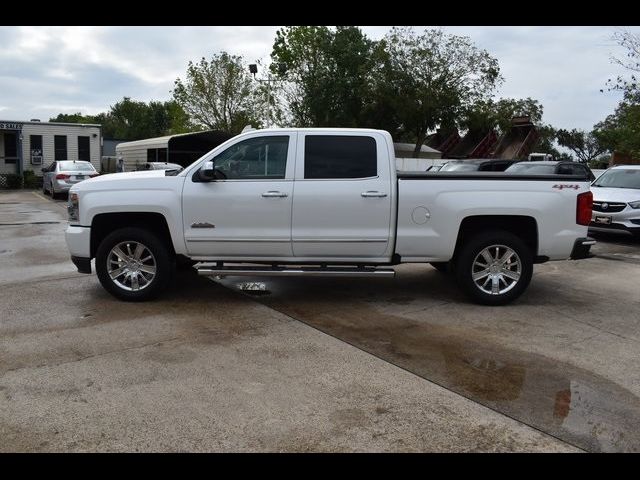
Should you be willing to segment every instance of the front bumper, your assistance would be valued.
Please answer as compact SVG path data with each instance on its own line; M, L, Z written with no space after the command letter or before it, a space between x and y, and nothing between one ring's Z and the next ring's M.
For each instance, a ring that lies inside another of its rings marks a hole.
M601 224L595 224L593 221L589 226L589 231L592 232L610 233L617 234L629 234L633 235L640 236L640 220L638 220L638 225L628 226L624 224L616 223L612 223L607 225Z
M580 238L575 240L574 245L569 259L577 260L591 257L590 250L591 246L595 244L596 240L592 238L588 237Z
M592 221L589 226L589 231L612 233L633 234L640 235L640 209L634 209L628 206L619 212L592 211ZM596 217L611 217L611 224L595 223Z
M69 225L65 232L65 238L71 257L87 258L91 257L90 247L91 237L91 229L88 227Z

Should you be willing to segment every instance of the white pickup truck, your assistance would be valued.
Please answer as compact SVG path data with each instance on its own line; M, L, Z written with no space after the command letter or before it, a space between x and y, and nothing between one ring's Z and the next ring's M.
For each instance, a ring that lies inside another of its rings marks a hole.
M161 171L117 173L86 180L71 188L68 207L70 223L65 236L73 261L81 273L91 273L92 258L102 287L122 300L144 300L157 296L170 282L177 262L190 262L202 275L229 275L273 276L282 275L394 276L392 266L404 263L430 263L439 270L452 272L463 290L476 302L492 305L504 304L518 297L529 284L535 262L584 258L595 241L586 236L593 204L588 181L582 177L547 175L505 175L501 173L396 173L392 138L388 132L368 129L273 129L249 131L224 142L175 176Z

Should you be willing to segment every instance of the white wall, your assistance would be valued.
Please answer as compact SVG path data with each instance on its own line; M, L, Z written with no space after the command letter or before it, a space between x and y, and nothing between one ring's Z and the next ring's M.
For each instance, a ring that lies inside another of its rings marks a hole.
M38 175L42 175L41 168L48 166L54 161L54 136L59 135L63 135L67 136L67 160L78 160L78 136L88 136L90 144L90 161L99 172L100 168L101 146L100 127L88 126L44 123L40 124L35 123L33 124L24 124L22 130L23 137L22 142L23 170L32 170ZM31 156L30 135L42 135L43 157L43 161L42 165L31 165Z
M124 162L124 171L133 171L147 162L147 150L152 149L167 148L168 144L168 140L167 139L156 141L153 139L148 141L146 140L140 141L126 142L116 145L116 158L122 157Z
M396 167L397 171L419 171L423 172L427 170L427 168L433 165L439 165L447 162L437 158L433 159L415 158L400 158L396 158Z

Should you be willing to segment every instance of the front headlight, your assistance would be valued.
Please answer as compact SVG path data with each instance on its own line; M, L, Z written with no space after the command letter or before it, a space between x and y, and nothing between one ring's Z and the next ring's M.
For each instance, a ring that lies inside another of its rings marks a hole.
M69 193L67 210L68 212L68 217L70 222L79 221L79 197L77 193Z
M631 202L630 201L629 205L631 208L636 209L640 209L640 200L637 201Z

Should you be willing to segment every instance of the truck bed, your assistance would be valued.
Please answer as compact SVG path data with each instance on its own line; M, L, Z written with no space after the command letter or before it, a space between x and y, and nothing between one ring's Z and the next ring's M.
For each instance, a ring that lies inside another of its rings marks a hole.
M572 181L585 182L589 180L582 176L578 175L563 175L557 174L543 175L506 174L503 172L410 172L397 171L397 178L404 180L485 180L540 181L561 181L565 182Z

